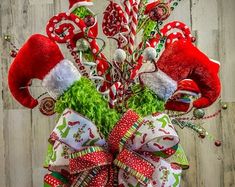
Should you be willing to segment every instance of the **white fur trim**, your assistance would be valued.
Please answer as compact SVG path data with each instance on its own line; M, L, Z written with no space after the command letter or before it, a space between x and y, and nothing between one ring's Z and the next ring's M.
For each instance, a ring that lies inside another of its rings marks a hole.
M42 84L47 90L49 94L52 98L56 99L64 93L73 83L81 78L81 75L78 70L74 65L73 63L68 60L64 59L59 63L47 74L43 80Z
M166 74L160 70L156 71L158 72L145 73L141 75L141 78L145 85L153 91L155 92L158 97L162 99L167 100L173 95L177 88L177 82L175 81L170 77Z
M81 6L92 6L93 4L93 2L89 2L83 1L85 2L78 2L73 5L69 10L69 13L71 13L77 8Z

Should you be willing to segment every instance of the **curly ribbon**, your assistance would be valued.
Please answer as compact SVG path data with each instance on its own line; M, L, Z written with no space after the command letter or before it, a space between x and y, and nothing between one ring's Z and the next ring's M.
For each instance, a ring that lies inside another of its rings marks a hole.
M69 177L66 184L72 186L78 186L82 187L89 186L99 187L104 186L121 186L128 187L130 184L142 186L150 185L154 187L169 186L179 186L180 176L182 168L178 166L181 164L177 154L177 161L167 162L177 151L179 139L175 130L169 118L166 114L155 114L142 119L137 114L132 111L127 111L114 128L106 142L93 123L79 114L72 110L66 109L62 115L50 137L51 146L48 152L48 156L46 166L52 173L45 176L45 182L49 186L53 186L48 178L54 172L63 173L67 173ZM182 163L187 165L187 162Z

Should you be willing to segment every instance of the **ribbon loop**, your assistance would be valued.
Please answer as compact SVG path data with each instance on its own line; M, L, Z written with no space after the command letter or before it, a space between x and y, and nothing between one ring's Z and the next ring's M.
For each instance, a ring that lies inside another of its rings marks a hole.
M124 149L117 157L114 161L114 164L123 170L127 172L133 176L139 181L145 185L149 183L152 178L155 168L152 164L140 156L138 154L127 149Z
M79 173L81 172L90 170L95 168L98 167L109 165L111 164L113 159L111 154L110 154L100 147L91 146L91 147L85 149L81 151L74 153L70 155L69 165L70 169L70 173L73 174Z
M161 113L157 113L159 114L154 114L150 116L145 117L143 123L128 142L128 144L131 148L133 150L140 152L150 152L155 154L159 154L159 152L165 153L165 157L168 157L175 153L175 149L177 149L177 146L179 142L179 138L174 128L168 115Z

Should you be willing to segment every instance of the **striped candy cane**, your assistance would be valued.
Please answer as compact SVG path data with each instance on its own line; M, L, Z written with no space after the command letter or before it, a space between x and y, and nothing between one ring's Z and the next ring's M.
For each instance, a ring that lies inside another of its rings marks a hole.
M139 4L139 0L138 0L133 4L132 8L133 7L131 12L132 16L131 22L130 25L130 32L129 43L129 47L128 51L130 55L132 55L134 50L135 40L136 33L138 22L138 16Z
M123 4L125 10L124 15L128 23L129 23L129 21L131 14L131 8L133 4L133 0L123 0L122 4Z
M194 37L192 35L189 27L183 23L178 21L174 21L165 25L161 30L162 35L166 37L167 37L166 47L167 46L171 44L175 41L180 40L184 40L193 42L194 41ZM168 33L171 31L175 29L179 29L181 32Z
M122 84L119 82L114 83L110 88L109 95L109 104L110 108L114 108L115 106L115 105L117 98L120 87L121 89Z

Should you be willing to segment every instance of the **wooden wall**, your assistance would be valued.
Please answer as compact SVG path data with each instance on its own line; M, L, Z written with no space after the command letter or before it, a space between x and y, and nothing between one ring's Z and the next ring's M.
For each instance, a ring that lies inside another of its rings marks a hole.
M224 104L228 104L228 109L222 111L221 115L214 119L206 121L205 128L218 139L223 140L223 146L219 148L215 147L212 141L199 139L189 131L185 130L180 132L181 140L189 159L191 166L187 172L184 172L182 184L183 187L235 187L235 114L235 48L235 0L183 0L172 15L171 20L177 19L190 25L194 33L198 38L197 43L198 47L212 58L221 61L222 65L221 72L221 76L223 84L223 91L221 100L211 108L207 110L208 114L217 111ZM5 34L10 34L17 46L21 46L31 33L45 33L45 26L50 17L57 13L67 9L68 4L66 0L0 0L0 51L1 55L0 68L1 72L0 77L0 142L0 187L28 187L32 186L37 187L42 186L42 182L45 171L42 166L47 144L47 139L50 132L54 125L54 119L42 116L37 109L31 111L23 108L12 99L9 93L7 85L7 72L12 59L8 56L9 50L9 44L3 38ZM105 7L107 1L103 0L96 0L96 4L94 8L101 20L102 15L102 11ZM42 91L39 82L34 82L36 86L32 89L34 96L38 96ZM104 51L110 56L112 49L111 45Z

